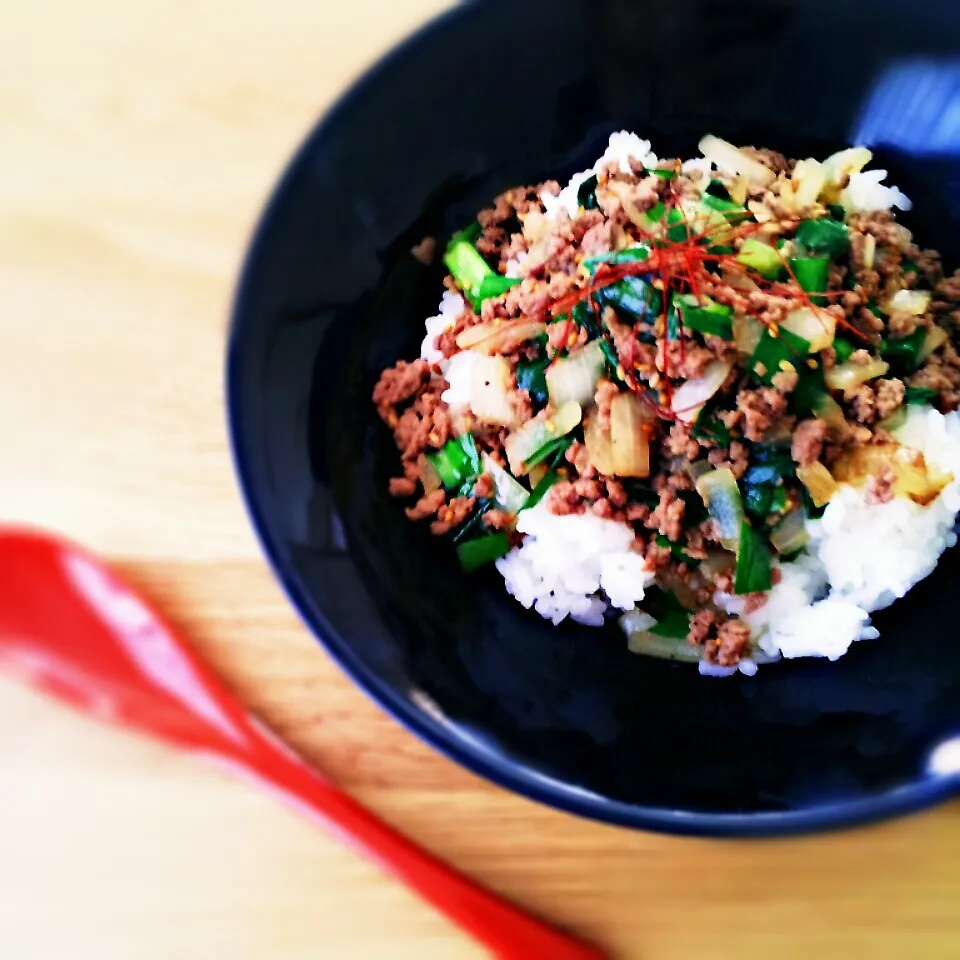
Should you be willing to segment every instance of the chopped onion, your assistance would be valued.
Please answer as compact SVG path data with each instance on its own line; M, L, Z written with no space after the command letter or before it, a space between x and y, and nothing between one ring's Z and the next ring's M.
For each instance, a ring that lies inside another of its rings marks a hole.
M947 331L941 327L936 325L929 328L926 338L918 354L918 358L921 362L925 360L944 344L949 338Z
M867 164L871 161L873 156L871 151L865 147L859 146L842 150L830 156L824 161L823 166L826 177L826 182L823 193L827 202L836 202L850 175L862 171Z
M953 479L953 475L941 473L927 463L922 452L896 443L883 443L856 448L839 459L833 469L838 480L860 486L870 475L875 475L885 468L891 470L895 478L894 491L896 495L908 497L921 505L926 505L933 501Z
M697 480L696 488L708 510L716 528L718 541L727 549L736 552L739 545L742 524L744 516L742 501L736 479L729 468L721 468L704 475Z
M789 554L801 549L809 542L810 535L806 528L804 512L802 509L795 509L785 516L770 533L769 539L774 548L781 554Z
M678 419L688 423L695 421L703 405L722 387L732 368L732 361L715 361L708 366L700 378L686 381L673 393L672 408Z
M597 413L594 408L586 425L584 435L588 458L590 463L598 473L610 476L614 476L614 464L610 434L601 427Z
M546 327L544 323L519 320L505 323L495 321L477 324L467 328L457 336L456 343L460 349L471 349L486 355L503 353L546 332Z
M493 478L495 487L493 499L499 509L512 513L517 513L525 504L529 496L529 492L507 471L486 454L483 457L483 469Z
M556 360L546 371L546 379L550 400L557 407L568 401L574 401L582 406L586 406L593 401L597 384L601 377L605 366L605 358L599 341L593 341L582 348L572 352L565 358Z
M883 376L889 369L889 363L874 357L866 364L862 365L850 360L825 371L825 381L828 387L833 390L843 390L848 397L862 384L874 378Z
M632 393L621 393L612 399L610 409L610 447L614 476L644 478L650 475L650 460L648 414L648 409L641 399Z
M837 430L843 430L847 423L842 408L830 394L824 393L814 402L814 412L818 418Z
M797 467L796 473L798 478L806 488L815 505L819 507L826 505L838 488L838 484L827 468L821 462L817 461L810 465Z
M809 342L809 353L815 353L833 344L836 328L836 318L829 312L804 307L789 312L781 323L783 328L801 337Z
M565 435L579 425L582 417L581 406L571 400L555 411L548 408L513 431L506 439L504 444L511 472L516 476L524 476L530 471L525 462L542 447L550 441Z
M745 273L743 273L738 270L724 270L722 276L725 283L734 289L745 292L752 292L759 289L757 283Z
M418 471L425 494L429 494L441 488L442 482L438 472L429 458L425 455L421 454L417 462Z
M797 162L791 178L791 184L793 188L793 205L795 212L801 212L814 205L826 185L828 176L824 165L812 158Z
M469 406L474 415L483 422L512 427L516 421L516 413L510 402L509 396L512 379L512 375L508 362L501 356L487 357L478 354L470 370Z
M761 186L768 186L776 179L776 173L728 142L712 135L707 135L699 143L700 152L710 160L721 170L727 173L740 175L752 183Z
M734 343L739 353L745 356L752 356L763 335L765 329L762 322L753 317L735 313L733 320L733 333Z
M906 314L912 316L923 316L929 308L933 295L928 291L902 289L886 302L884 309L888 314L897 313Z
M686 662L697 662L701 660L702 648L689 644L685 638L673 638L661 636L647 631L640 630L628 633L628 648L632 653L654 657L659 659L674 660Z

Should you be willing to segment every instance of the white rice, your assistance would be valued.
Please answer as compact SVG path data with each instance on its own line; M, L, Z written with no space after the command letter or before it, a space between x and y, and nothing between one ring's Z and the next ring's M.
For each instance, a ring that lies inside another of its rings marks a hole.
M756 659L744 659L736 669L700 664L701 673L716 676L757 673L757 660L818 656L836 660L857 640L877 638L869 614L891 604L932 571L943 551L956 542L952 524L960 506L960 414L943 415L933 409L910 407L905 424L895 433L900 442L924 453L928 461L956 478L929 507L921 507L902 497L885 504L868 504L863 491L844 484L828 505L820 521L808 521L811 543L797 560L780 566L781 578L759 610L746 614L742 597L716 594L716 602L730 613L741 615L751 628L757 647ZM635 610L655 577L643 558L631 549L635 534L628 525L590 515L554 516L543 503L519 515L517 528L526 538L496 565L510 594L521 604L557 624L567 617L591 626L602 626L607 609ZM477 363L491 359L467 350L445 359L436 346L437 336L451 328L465 306L462 296L446 291L437 315L427 319L421 357L440 366L450 386L442 397L455 413L467 409ZM631 159L651 168L658 163L650 142L624 130L611 136L606 151L593 167L575 175L558 196L542 195L547 218L580 216L577 193L583 182L609 162L630 173ZM869 211L893 208L910 209L910 201L898 188L884 185L886 170L853 174L842 198L851 209ZM706 158L685 161L682 169L710 174L714 168ZM522 274L522 257L508 264L508 276Z
M541 616L558 623L568 616L583 624L601 627L608 604L624 611L633 610L644 597L645 588L653 582L653 574L642 557L631 549L635 534L627 525L589 515L554 516L542 502L538 507L519 513L517 529L526 535L522 543L496 564L508 591L527 609L534 607Z

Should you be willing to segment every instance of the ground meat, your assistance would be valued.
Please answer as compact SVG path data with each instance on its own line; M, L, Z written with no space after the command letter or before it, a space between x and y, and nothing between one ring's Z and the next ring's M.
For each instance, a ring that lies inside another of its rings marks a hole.
M795 389L799 382L799 373L794 369L792 370L781 370L772 377L772 386L779 392L783 394L791 393Z
M485 473L480 475L475 482L474 487L474 494L477 498L484 499L488 499L492 497L495 491L495 482L493 477L490 473Z
M657 531L668 539L674 542L680 542L683 531L683 521L685 509L685 502L677 496L676 491L665 485L660 492L660 499L658 505L646 520L646 526Z
M495 529L506 529L512 527L515 521L514 514L498 509L491 509L486 512L483 517L483 524L488 527Z
M437 511L437 519L431 524L430 531L437 536L442 536L465 521L472 511L475 504L475 497L456 497L445 508Z
M741 390L737 397L737 408L743 415L743 432L747 439L756 442L762 442L765 434L781 417L786 409L787 401L783 394L772 388L761 388L757 390Z
M691 617L689 630L686 641L693 646L703 646L706 641L715 637L722 617L717 611L710 609L703 609Z
M426 360L419 359L412 362L400 361L393 367L386 370L382 373L374 389L373 400L384 419L388 419L389 409L411 399L427 382L431 376L430 364Z
M443 490L438 490L424 496L412 507L406 508L405 512L408 518L413 521L417 521L426 519L434 515L445 505L446 497Z
M552 357L564 350L570 350L582 345L587 341L587 333L585 329L576 326L572 321L551 323L547 328L548 344L547 342L548 355Z
M952 304L960 304L960 268L951 277L940 281L935 288L935 296L939 299Z
M750 643L750 628L744 621L737 619L730 619L720 625L715 643L705 645L705 658L710 662L725 667L735 666L749 649Z
M671 378L694 379L700 378L717 357L710 349L691 340L685 341L673 340L669 341L660 341L660 349L657 358L657 367L661 372L668 373Z
M824 421L817 419L809 419L798 424L793 434L791 449L792 458L801 466L807 466L819 460L828 428Z
M878 380L875 388L876 396L876 410L878 419L885 420L893 414L902 404L905 393L905 385L901 380L894 378Z
M607 220L597 224L589 229L584 236L580 246L581 252L585 257L599 256L607 253L613 249L616 233L616 226L612 221Z
M849 358L850 362L858 366L866 366L872 362L871 354L866 350L861 348L854 351Z
M791 169L791 165L787 158L781 153L770 149L748 146L741 148L742 152L763 164L776 173L783 173L787 172Z
M439 449L451 435L451 423L447 409L440 399L440 394L445 387L445 381L439 381L432 384L432 392L422 393L400 417L394 425L394 435L396 443L404 460L412 460L429 448Z
M668 453L674 456L684 456L693 461L698 455L701 449L700 442L691 435L691 426L681 421L677 421L672 424L669 433L665 440L665 446Z
M867 384L862 384L856 390L851 399L851 404L855 418L862 424L870 424L875 422L877 418L876 405L876 396L873 389Z
M738 480L743 476L749 465L749 454L745 444L735 441L730 444L729 450L715 449L710 451L707 458L709 463L718 469L729 468Z
M568 449L565 456L567 462L573 465L580 477L587 477L595 475L596 472L590 462L588 453L585 444L575 440Z
M866 502L873 504L887 503L895 497L896 473L889 464L883 464L878 472L867 477L865 492Z
M395 497L408 497L413 495L416 491L418 485L416 481L406 477L394 477L389 479L389 493Z
M519 230L520 226L519 216L527 214L532 210L543 210L540 192L558 193L560 187L554 180L543 184L513 188L496 197L493 206L480 211L477 218L482 228L481 234L475 245L481 254L491 257L500 258L511 234Z
M620 392L619 387L611 381L606 379L601 379L598 383L595 395L595 401L597 408L596 414L600 427L605 431L610 429L611 404L613 400Z
M922 322L922 318L911 314L897 311L892 313L888 320L887 327L888 331L893 338L902 339L913 333Z

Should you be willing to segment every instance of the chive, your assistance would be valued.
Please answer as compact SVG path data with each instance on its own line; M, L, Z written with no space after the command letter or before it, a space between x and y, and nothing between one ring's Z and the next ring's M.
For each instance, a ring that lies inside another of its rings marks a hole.
M541 479L533 489L525 504L520 508L520 512L534 507L539 504L559 478L556 470L551 468Z
M685 295L678 298L678 306L685 325L692 330L702 333L717 336L725 340L731 340L733 335L732 330L732 308L716 303L708 298L703 298L703 303L699 302L695 296Z
M613 345L603 336L599 341L601 351L604 355L614 374L620 365L619 358ZM617 379L620 379L617 374Z
M582 264L593 274L601 264L617 265L637 262L648 259L650 254L650 248L646 243L641 244L621 250L585 259Z
M678 611L670 611L655 624L651 627L649 632L662 637L679 639L686 638L689 632L689 613Z
M786 362L792 363L809 352L809 341L781 327L776 337L772 336L770 329L765 330L749 362L750 368L759 379L765 383L770 384L774 376L782 369L781 363ZM758 372L757 367L762 365L763 373Z
M722 214L728 219L733 220L742 219L748 216L749 212L745 207L730 200L725 200L710 193L704 193L700 201L701 205L709 209Z
M731 439L730 432L726 425L718 416L717 401L716 394L702 408L691 431L692 436L699 440L705 440L725 449L729 447Z
M833 344L836 355L837 364L843 364L850 358L857 348L850 341L840 337L835 337Z
M553 438L535 451L524 463L526 467L531 468L545 461L558 452L564 451L572 444L573 440L571 436L565 435L564 436Z
M428 458L437 471L443 485L448 490L459 488L470 475L473 468L472 456L465 449L460 437L450 440L439 450L434 453L428 454ZM475 472L479 473L479 457L477 457L477 468ZM469 437L472 444L472 435L466 433L463 437Z
M680 210L674 207L668 212L666 220L668 227L667 235L669 240L676 243L689 239L690 235L689 227L683 215Z
M462 568L469 573L506 555L510 549L509 539L506 532L501 531L496 533L487 535L460 543L457 547L457 552Z
M938 391L930 388L916 387L907 387L904 394L904 398L903 402L906 404L925 405L931 404L938 398Z
M745 519L742 524L736 565L734 591L737 594L749 594L767 591L772 587L771 568L771 557L762 537Z
M468 519L462 525L453 537L452 542L456 545L460 543L481 525L484 514L493 507L493 500L485 499L478 502Z
M646 168L643 173L654 175L666 180L674 179L677 175L676 170L660 168Z
M880 350L881 356L900 372L912 372L916 370L920 363L919 355L926 340L927 332L925 328L919 326L915 331L905 338L897 340L886 340L881 342Z
M777 251L769 245L754 237L747 237L742 244L737 259L741 263L754 270L766 279L775 280L779 278L783 271L783 262Z
M548 402L548 390L545 378L545 371L550 362L546 352L547 335L542 335L535 341L538 349L538 355L533 359L518 362L516 370L517 389L526 390L532 402L535 406L541 407Z
M602 336L602 331L599 322L591 309L587 303L581 301L574 306L571 312L571 318L578 327L581 327L587 331L588 336L592 339Z
M849 232L845 224L829 217L803 221L797 229L795 236L797 243L807 255L817 256L838 257L850 248Z
M629 276L597 292L596 298L601 304L610 306L623 313L640 319L658 316L662 308L662 296L647 279L639 276Z
M491 268L472 244L460 239L449 246L444 256L444 262L459 287L468 294L472 291L478 291L486 278L494 274Z
M468 295L475 309L479 309L484 300L502 295L510 289L522 282L522 278L510 278L491 272L491 274L485 277L476 291Z
M790 259L790 265L797 282L804 292L815 294L822 293L827 290L829 266L830 262L827 257L802 257ZM822 298L813 298L815 303Z
M593 175L584 181L580 186L577 193L577 199L578 205L586 210L597 208L597 202L595 193L598 182L597 176Z

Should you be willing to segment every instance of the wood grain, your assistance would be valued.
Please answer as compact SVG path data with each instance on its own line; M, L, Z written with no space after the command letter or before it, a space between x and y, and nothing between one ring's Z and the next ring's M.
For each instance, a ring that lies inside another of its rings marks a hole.
M0 503L4 517L56 527L114 559L186 629L234 687L286 737L388 819L460 867L519 901L596 939L619 957L665 960L739 958L956 957L960 949L960 806L880 827L815 839L754 843L680 840L608 828L564 816L492 788L421 745L356 691L312 641L285 602L261 560L235 490L223 424L221 370L225 319L239 260L258 211L283 162L318 114L377 53L446 4L441 0L352 0L348 5L287 0L234 2L45 0L9 8L0 37L0 332ZM13 960L298 960L308 958L470 958L479 951L410 895L349 852L265 799L184 758L75 718L0 680L0 956Z

